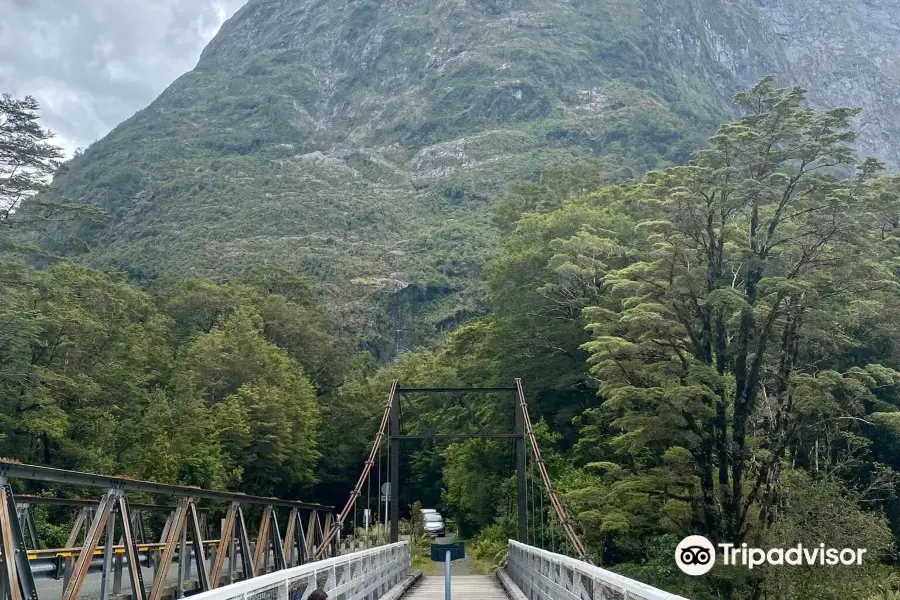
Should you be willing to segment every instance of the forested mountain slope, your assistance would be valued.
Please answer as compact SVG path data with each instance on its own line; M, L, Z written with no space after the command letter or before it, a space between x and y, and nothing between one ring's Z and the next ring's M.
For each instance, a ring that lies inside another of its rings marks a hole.
M599 183L629 181L647 169L685 161L730 111L730 95L770 72L783 84L799 83L811 88L813 103L862 105L861 148L897 165L898 151L886 144L900 132L894 59L900 10L884 1L752 0L252 0L222 27L203 54L196 69L175 81L157 100L96 143L59 173L50 193L55 201L98 204L108 212L106 222L71 232L88 243L90 265L122 269L141 282L192 275L229 279L249 264L274 263L313 278L348 334L384 356L393 353L394 329L405 329L404 345L427 342L436 330L451 328L481 310L482 269L500 238L491 219L492 207L510 195L510 181L539 181L543 170L556 167L576 173L550 182L563 195ZM511 203L527 202L529 187L519 185Z

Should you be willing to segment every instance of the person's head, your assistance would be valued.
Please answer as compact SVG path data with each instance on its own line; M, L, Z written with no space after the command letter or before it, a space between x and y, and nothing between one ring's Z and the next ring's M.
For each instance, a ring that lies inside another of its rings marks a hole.
M308 598L308 600L327 600L328 598L327 594L321 589L317 589L312 592Z

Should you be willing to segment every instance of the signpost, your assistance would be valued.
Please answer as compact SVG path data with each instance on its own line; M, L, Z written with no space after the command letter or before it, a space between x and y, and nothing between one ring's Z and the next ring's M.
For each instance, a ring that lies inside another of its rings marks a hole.
M390 482L384 482L381 487L381 499L384 501L385 511L384 513L385 517L383 522L387 524L389 516L388 509L388 502L390 497L391 491L391 486Z
M441 552L444 551L445 573L445 600L451 600L451 561L465 558L465 542L456 542L449 544L431 544L431 560L437 562L441 561Z

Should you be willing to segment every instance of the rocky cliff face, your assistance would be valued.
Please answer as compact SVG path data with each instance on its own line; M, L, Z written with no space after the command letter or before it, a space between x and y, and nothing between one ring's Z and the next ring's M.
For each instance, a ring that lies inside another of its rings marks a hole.
M544 167L587 163L607 181L622 181L668 163L683 161L730 111L729 97L770 73L783 85L802 84L818 105L862 105L860 148L899 166L900 154L891 143L900 129L900 90L896 89L899 7L884 0L317 0L252 0L221 28L194 70L175 81L156 101L92 147L57 178L51 193L61 200L97 202L110 212L105 226L79 232L94 245L87 260L124 269L140 280L199 274L222 278L234 276L249 264L271 261L313 277L350 332L386 352L396 329L416 329L419 341L437 329L451 327L478 312L483 267L499 239L490 222L491 207L513 180L537 180Z
M720 100L725 101L737 88L746 87L764 75L774 74L783 85L799 85L808 89L811 102L821 107L858 106L864 110L857 121L860 154L878 156L893 170L900 168L900 145L894 143L900 133L900 87L900 4L891 0L758 0L748 1L673 0L662 2L645 2L645 9L660 37L660 50L672 57L677 69L688 70L699 68L704 74L705 89L716 89Z

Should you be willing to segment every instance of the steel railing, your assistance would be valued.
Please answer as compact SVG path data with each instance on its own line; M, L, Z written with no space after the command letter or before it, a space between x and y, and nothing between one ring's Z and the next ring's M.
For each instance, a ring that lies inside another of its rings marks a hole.
M409 573L411 563L408 542L405 541L315 562L261 576L192 596L192 600L304 600L317 588L324 589L330 598L346 600L378 600L403 581Z
M551 598L555 600L606 600L614 598L628 600L687 600L684 598L576 559L551 552L510 540L506 572L526 597L532 600Z

